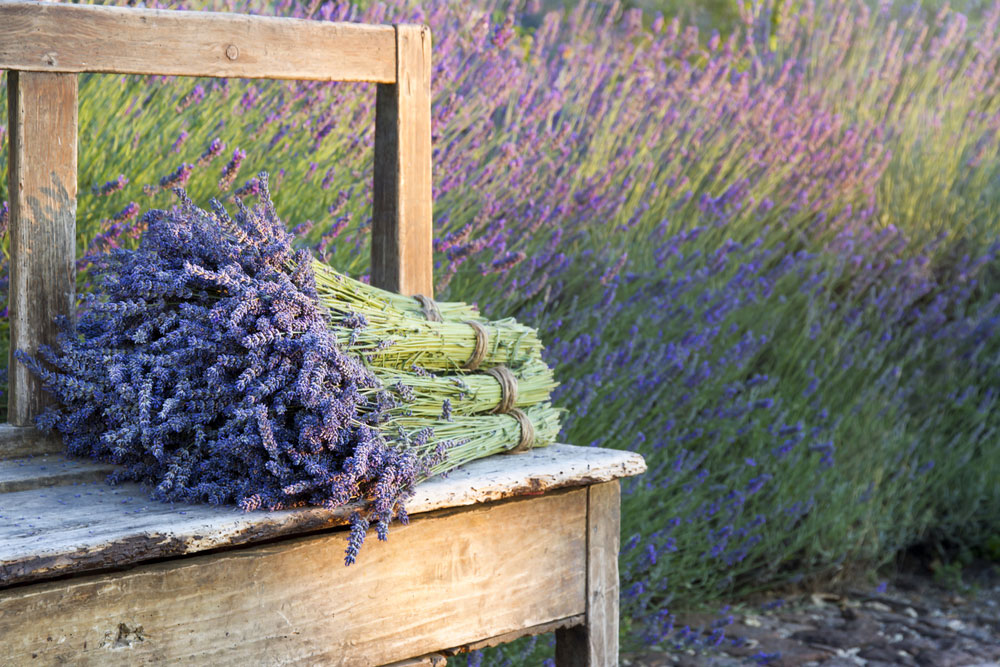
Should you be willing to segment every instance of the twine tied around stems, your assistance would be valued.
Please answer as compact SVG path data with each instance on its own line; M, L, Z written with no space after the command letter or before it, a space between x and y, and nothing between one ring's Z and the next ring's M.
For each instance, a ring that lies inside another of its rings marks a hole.
M507 415L514 418L520 424L520 439L516 446L504 453L511 454L525 452L530 450L534 446L535 434L534 427L526 414L518 408L513 408Z
M421 306L422 313L427 321L436 322L444 322L436 302L433 299L422 294L416 294L412 296Z
M495 378L499 384L501 389L501 398L499 403L489 412L492 414L502 414L509 413L515 407L518 396L518 382L516 377L504 364L487 370L486 369L485 373Z
M481 363L486 358L489 339L488 330L481 324L473 320L467 320L464 323L470 326L475 331L476 340L474 349L464 368L471 371L477 370Z

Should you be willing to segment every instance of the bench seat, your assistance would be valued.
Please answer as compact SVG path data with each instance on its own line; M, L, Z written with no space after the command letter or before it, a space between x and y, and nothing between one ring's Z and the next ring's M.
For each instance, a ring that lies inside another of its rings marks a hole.
M603 664L587 658L597 641L596 654L617 654L617 566L620 478L641 473L646 465L637 453L559 444L516 455L485 458L419 485L409 504L410 524L392 526L387 543L370 536L354 566L343 566L349 508L247 513L228 507L153 501L138 484L107 485L102 479L113 467L69 458L52 451L0 460L0 645L4 659L16 664L128 665L155 662L225 665L266 664L382 665L426 656L408 664L440 664L441 656L513 640L517 637L556 630L560 665Z
M108 485L102 481L112 467L51 454L0 461L0 587L67 574L127 565L147 560L200 552L345 526L353 506L335 510L311 509L246 513L234 508L198 504L164 503L149 499L148 493L136 484ZM523 496L539 495L553 490L604 482L644 471L642 457L628 452L559 444L512 456L496 456L470 463L445 477L432 479L418 486L407 506L411 516L433 511ZM362 551L361 560L375 542L374 536Z

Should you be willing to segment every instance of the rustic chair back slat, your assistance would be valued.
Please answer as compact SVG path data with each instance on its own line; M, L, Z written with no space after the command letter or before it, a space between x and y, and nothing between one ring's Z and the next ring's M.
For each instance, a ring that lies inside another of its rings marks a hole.
M77 183L77 76L72 74L12 71L8 75L9 160L8 164L10 253L9 313L11 350L22 349L34 354L40 344L53 344L57 335L56 316L72 316L75 298L75 226ZM12 351L9 363L8 421L16 426L29 426L48 399L39 380L22 364L14 359Z
M392 26L329 22L206 12L141 9L39 2L0 0L0 67L7 69L78 73L93 72L156 75L199 76L394 83L396 79L396 34Z

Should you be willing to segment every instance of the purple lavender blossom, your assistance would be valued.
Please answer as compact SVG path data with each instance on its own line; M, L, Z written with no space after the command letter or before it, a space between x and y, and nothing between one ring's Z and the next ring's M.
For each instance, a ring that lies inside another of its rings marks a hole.
M225 166L222 171L222 175L218 183L219 190L223 192L229 190L236 178L241 165L246 156L246 152L238 148L234 150L232 158Z
M133 219L140 213L140 206L135 202L130 202L110 219L115 222L125 222Z
M240 103L243 110L248 111L254 107L260 95L258 88L255 86L251 86L243 95Z
M93 186L92 191L99 196L106 196L122 190L128 184L129 180L123 173L118 178L107 182L100 186Z
M181 148L188 138L189 134L186 130L182 130L177 137L173 143L171 147L172 152L176 153L180 152Z
M884 201L884 191L913 194L903 164L912 157L898 139L917 127L917 144L932 146L937 127L971 98L976 113L949 121L980 140L958 156L961 188L915 208L915 222L943 204L980 217L968 202L987 199L996 175L997 114L982 106L1000 87L995 31L967 26L954 12L902 20L860 2L804 3L775 33L750 24L729 36L701 35L678 19L655 17L647 34L634 11L609 24L595 2L569 14L550 12L524 42L487 12L475 25L448 3L421 3L435 36L434 173L438 291L544 326L551 341L548 358L559 370L568 442L640 449L651 466L645 477L623 483L623 529L636 532L637 545L622 554L623 609L637 638L657 644L676 632L669 606L731 590L742 580L781 581L785 575L774 548L817 529L808 499L837 497L835 488L858 488L858 503L883 503L895 493L916 495L943 473L937 436L956 433L955 451L991 450L998 404L996 275L992 230L975 241L959 230L933 247L883 224L905 208ZM346 114L347 138L332 130L323 143L349 149L334 164L324 155L323 189L370 180L363 158L371 143L372 96L354 96L326 83L272 84L232 80L231 102L266 146L265 122L291 124L308 138L324 128L330 108ZM350 206L323 219L324 197L313 206L288 204L307 239L335 261L365 271L350 253L365 237L337 233L349 213L362 231L369 221ZM289 11L338 20L380 21L379 11L414 20L414 9L391 0L361 12L347 3L299 4ZM868 426L864 448L891 472L877 484L849 476L858 441L843 424ZM279 141L272 149L305 171L310 154L291 155L295 141ZM901 447L881 425L900 423L919 448ZM489 270L515 247L527 256L503 273ZM132 98L133 119L155 107L145 92ZM936 103L898 91L940 90ZM280 85L300 106L286 107L274 90ZM776 437L778 431L801 420L803 433ZM312 190L320 184L315 161L305 177ZM997 25L998 9L986 8L983 26ZM972 388L939 379L980 377ZM876 419L853 412L871 404L882 414ZM962 416L958 422L935 422L943 410ZM966 505L996 506L993 496ZM962 212L941 221L966 224ZM775 35L778 51L761 41ZM370 184L355 199L368 202Z
M260 186L260 182L258 178L254 177L255 178L248 179L245 184L241 186L234 191L234 195L238 197L250 197L259 195L261 191Z
M226 145L220 138L216 137L209 144L198 159L197 164L202 167L207 166L225 149Z
M181 113L193 105L196 105L203 101L205 97L205 88L200 84L196 84L188 93L184 95L178 103L176 109L177 113Z
M182 163L171 173L161 178L159 182L160 189L166 190L175 188L184 185L190 177L194 167L190 164L186 163Z

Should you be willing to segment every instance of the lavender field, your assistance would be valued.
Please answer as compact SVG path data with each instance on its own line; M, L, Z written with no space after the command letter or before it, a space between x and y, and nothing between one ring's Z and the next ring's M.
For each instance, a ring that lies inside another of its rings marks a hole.
M512 316L540 328L559 381L565 442L634 450L645 455L650 471L625 483L622 513L622 625L626 646L725 642L724 628L706 637L674 625L674 611L708 606L786 582L824 581L847 572L870 572L921 540L975 550L1000 534L1000 291L1000 3L981 9L973 21L956 11L846 0L801 1L777 16L769 9L735 11L737 26L713 35L650 12L589 7L546 13L537 3L484 1L474 12L457 0L352 4L199 0L191 7L348 21L428 23L434 34L435 257L438 298L476 302L489 317ZM171 185L185 184L193 200L204 203L219 191L254 198L256 172L268 169L278 213L292 224L300 243L342 271L363 277L368 271L374 92L370 85L86 75L80 80L79 281L85 291L93 257L139 238L141 210L172 205ZM537 648L531 643L489 659L533 664L545 653L544 639L531 659L516 655Z

